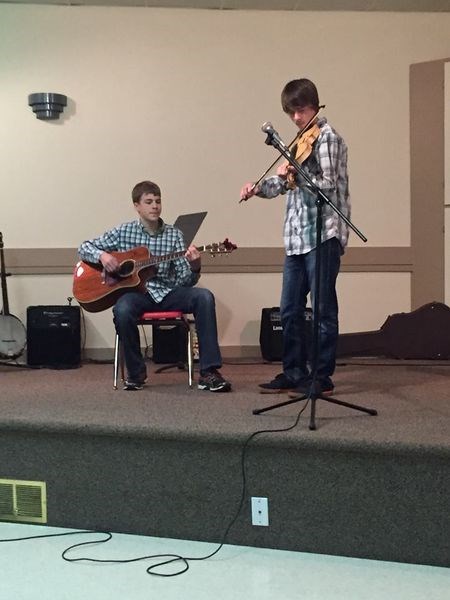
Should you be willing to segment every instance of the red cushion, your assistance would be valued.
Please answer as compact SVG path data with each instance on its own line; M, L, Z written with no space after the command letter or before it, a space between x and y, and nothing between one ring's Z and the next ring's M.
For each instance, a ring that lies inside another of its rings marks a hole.
M163 311L161 312L145 312L141 315L140 320L160 320L175 319L179 319L183 317L183 311Z

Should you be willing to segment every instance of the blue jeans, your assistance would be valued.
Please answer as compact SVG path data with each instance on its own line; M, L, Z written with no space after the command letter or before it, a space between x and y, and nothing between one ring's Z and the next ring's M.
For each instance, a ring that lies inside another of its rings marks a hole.
M311 376L308 364L308 351L305 332L305 311L308 293L311 293L311 304L314 309L314 296L316 288L315 276L316 256L316 248L306 254L286 256L284 267L280 311L283 330L283 370L285 375L296 384ZM319 333L319 351L317 361L317 380L323 380L329 377L334 373L336 352L338 336L338 306L336 290L336 281L340 266L341 246L336 237L322 243L321 252L321 281L319 310L320 314Z
M137 322L144 311L170 311L175 310L194 315L199 347L199 365L201 371L221 367L222 363L218 342L215 303L214 295L207 289L192 287L180 287L171 291L161 302L157 303L147 294L136 292L129 292L120 297L113 308L114 324L121 341L128 377L132 381L138 381L144 377L146 373L145 363L141 352L139 332Z

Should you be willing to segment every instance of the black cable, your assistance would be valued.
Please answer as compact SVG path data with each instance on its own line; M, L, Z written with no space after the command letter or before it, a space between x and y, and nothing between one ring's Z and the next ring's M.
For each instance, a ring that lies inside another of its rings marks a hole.
M108 541L112 538L112 533L108 532L99 531L91 530L79 531L63 532L59 533L38 535L36 536L29 536L17 538L0 539L0 543L7 542L11 542L26 541L30 540L47 538L69 536L69 535L98 534L103 534L109 537L103 540L93 541L87 543L104 543Z

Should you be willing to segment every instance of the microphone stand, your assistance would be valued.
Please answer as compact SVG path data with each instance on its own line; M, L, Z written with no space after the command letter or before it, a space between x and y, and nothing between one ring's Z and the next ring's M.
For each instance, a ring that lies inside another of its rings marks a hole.
M267 135L266 144L274 146L306 181L317 194L316 203L317 210L316 223L316 252L315 275L315 290L313 310L313 332L311 365L312 369L312 379L308 395L300 394L291 400L253 411L253 414L258 415L264 412L306 399L311 400L311 409L309 429L315 431L316 400L320 399L330 403L343 406L372 415L378 415L376 410L349 403L333 398L327 397L320 393L320 386L317 381L317 370L320 345L319 336L320 310L320 289L322 230L322 213L323 203L326 202L365 243L368 239L361 233L339 209L315 184L296 160L270 124L264 124L262 129Z

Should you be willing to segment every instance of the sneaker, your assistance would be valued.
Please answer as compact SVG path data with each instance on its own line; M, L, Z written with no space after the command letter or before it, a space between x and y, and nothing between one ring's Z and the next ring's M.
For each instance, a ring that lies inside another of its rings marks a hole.
M147 369L145 369L137 375L131 376L128 372L128 377L123 383L123 389L129 391L141 390L147 382Z
M231 390L231 386L230 382L226 381L222 376L218 370L214 369L214 370L209 371L200 376L198 384L198 389L203 390L207 390L213 392L228 392Z
M284 373L279 373L274 379L267 383L259 384L260 389L260 393L264 394L277 393L286 393L295 389L296 388L296 384L286 377Z
M127 391L133 391L142 390L144 386L145 381L136 382L129 380L125 380L124 383L123 389Z

